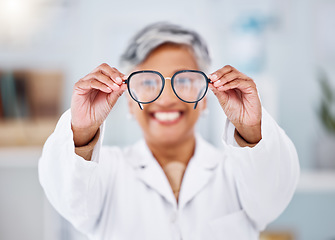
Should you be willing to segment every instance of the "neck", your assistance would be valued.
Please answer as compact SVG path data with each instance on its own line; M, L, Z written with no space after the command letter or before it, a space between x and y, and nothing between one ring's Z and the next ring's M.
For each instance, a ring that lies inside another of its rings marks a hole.
M152 142L146 139L147 145L162 168L167 164L174 161L180 162L186 165L187 165L192 156L193 156L195 148L195 137L193 134L192 136L185 140L180 142L167 144L160 144L156 142L152 141Z

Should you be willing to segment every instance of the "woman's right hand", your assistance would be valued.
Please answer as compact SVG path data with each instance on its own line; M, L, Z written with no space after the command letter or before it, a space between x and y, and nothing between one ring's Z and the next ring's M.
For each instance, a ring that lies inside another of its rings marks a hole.
M126 89L128 87L123 82L127 77L115 68L110 67L108 64L104 63L99 66L90 73L81 79L75 84L72 97L71 108L72 120L71 120L74 142L76 147L84 146L90 142L95 135L100 126L107 117L113 107L118 99Z

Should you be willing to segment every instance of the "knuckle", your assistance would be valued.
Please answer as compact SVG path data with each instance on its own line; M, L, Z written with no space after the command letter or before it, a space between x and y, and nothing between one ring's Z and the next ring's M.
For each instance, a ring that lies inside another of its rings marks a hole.
M250 84L251 85L255 85L256 84L254 80L252 78L245 75L244 75L246 82L247 80Z
M230 65L227 65L223 68L226 68L232 70L234 68Z
M95 77L100 78L102 78L104 74L102 73L104 72L100 71L96 73L95 72Z
M105 67L110 66L106 63L103 63L99 66L101 67Z
M90 86L93 86L95 82L93 79L90 79L89 82Z
M77 87L81 85L84 81L85 80L81 79L75 83L74 86L75 87Z
M252 79L251 84L251 86L254 88L256 88L256 84Z
M77 87L81 84L79 83L80 81L80 80L77 82L75 83L73 89L79 88Z
M232 66L231 65L227 65L228 70L232 72L241 73L239 71Z
M111 67L111 70L115 73L119 72L118 71L115 67Z

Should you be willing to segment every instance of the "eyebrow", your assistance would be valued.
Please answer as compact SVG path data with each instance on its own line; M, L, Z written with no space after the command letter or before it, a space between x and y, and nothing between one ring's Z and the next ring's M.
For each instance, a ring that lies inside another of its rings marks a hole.
M174 74L179 71L188 70L194 70L199 71L199 69L195 69L185 68L178 68L174 73Z

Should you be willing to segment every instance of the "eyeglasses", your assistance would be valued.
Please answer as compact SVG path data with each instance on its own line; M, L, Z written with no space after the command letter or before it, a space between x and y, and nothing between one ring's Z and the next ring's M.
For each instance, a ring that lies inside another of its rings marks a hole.
M194 108L195 109L199 101L205 96L208 89L208 85L211 81L203 72L195 70L182 70L177 72L170 78L164 78L162 74L156 71L145 70L143 71L138 71L131 73L127 80L124 81L127 85L130 96L138 103L140 108L143 110L142 104L146 104L151 103L158 99L163 91L165 83L165 80L171 80L171 85L174 92L177 97L182 101L188 103L195 103Z

